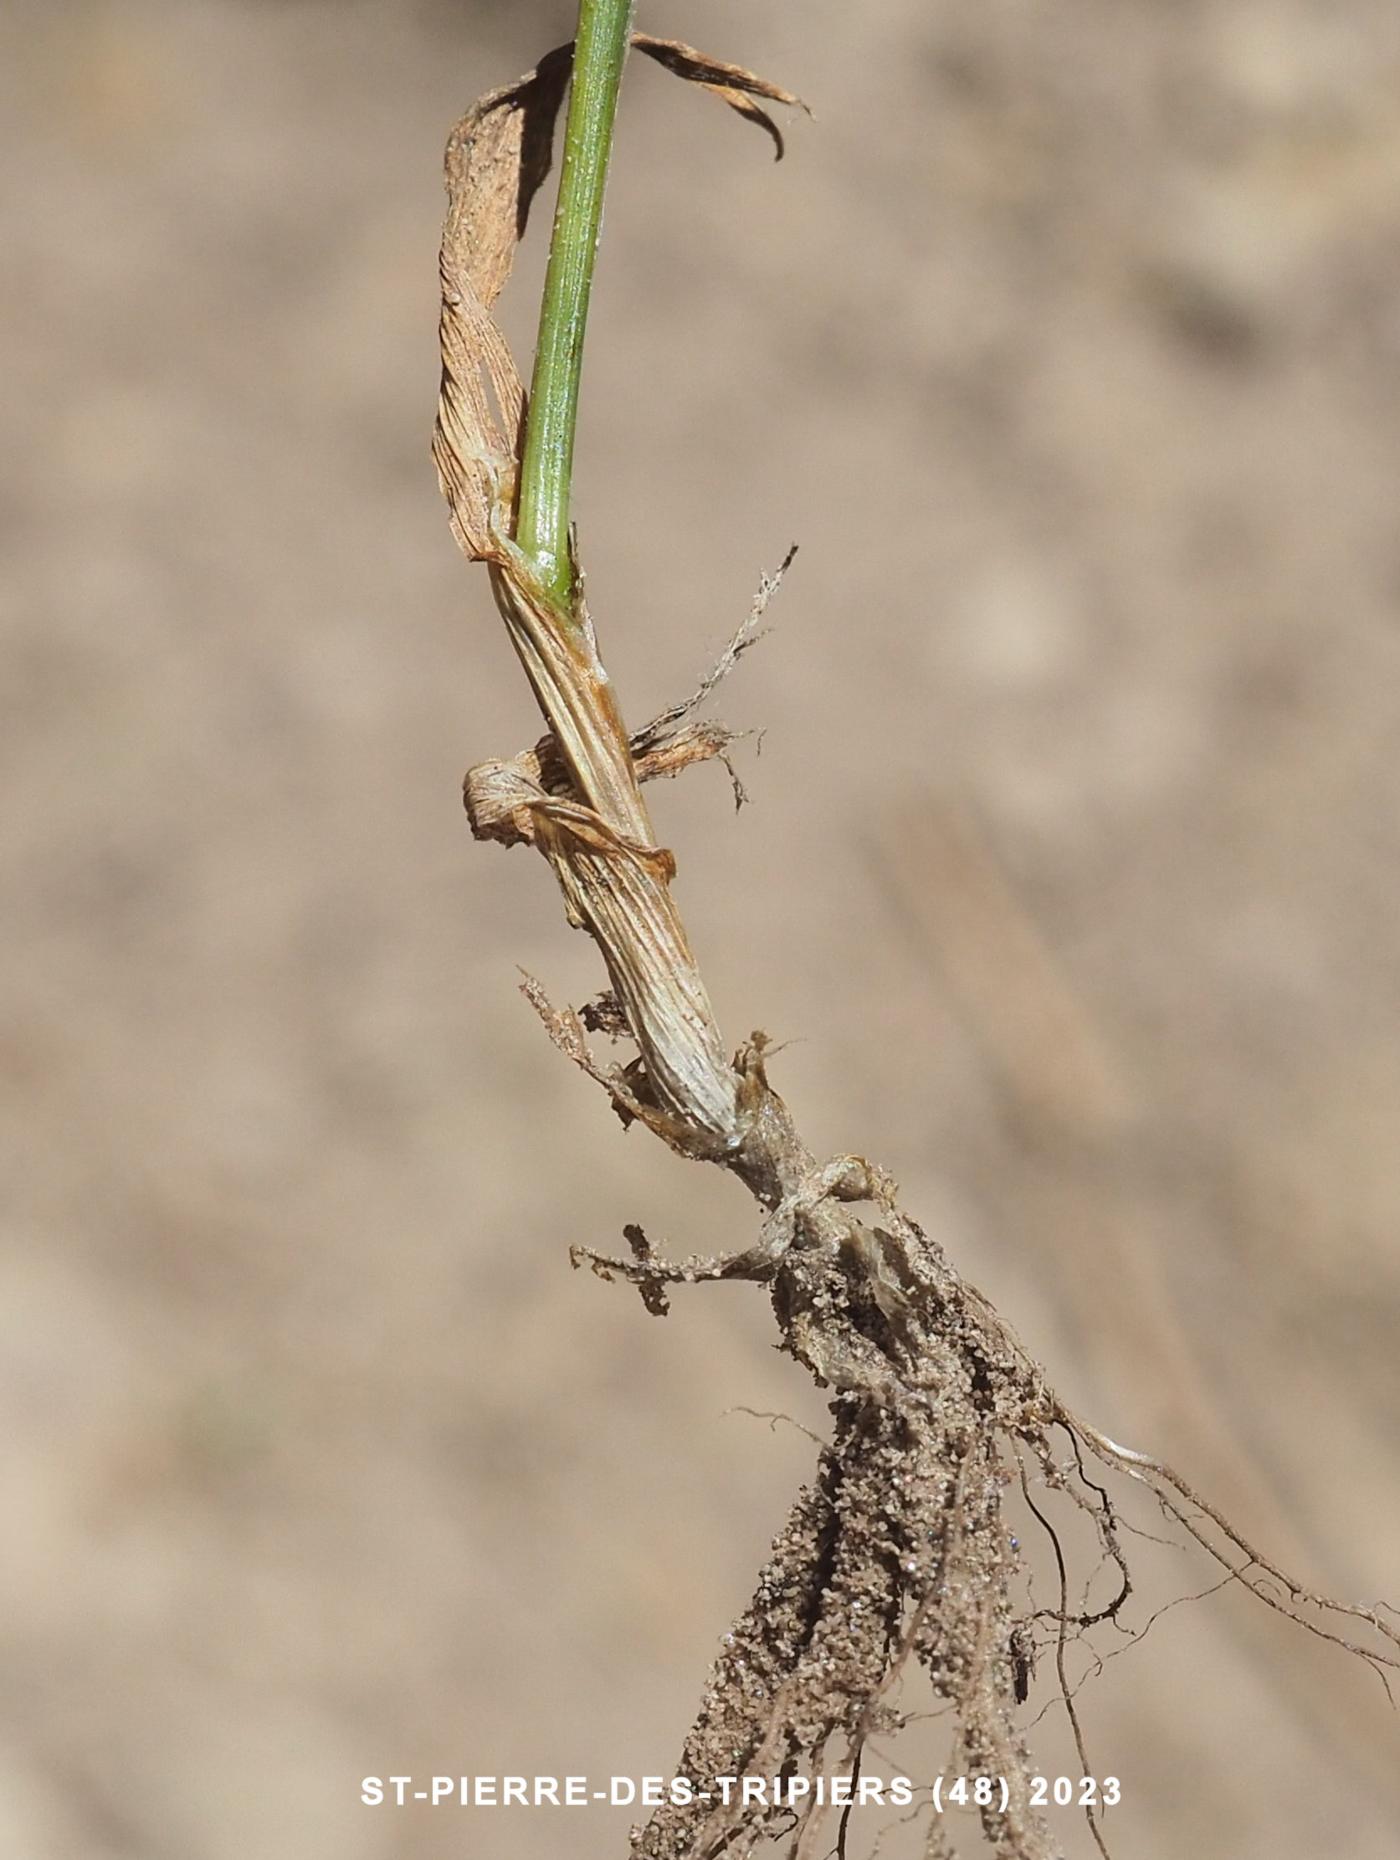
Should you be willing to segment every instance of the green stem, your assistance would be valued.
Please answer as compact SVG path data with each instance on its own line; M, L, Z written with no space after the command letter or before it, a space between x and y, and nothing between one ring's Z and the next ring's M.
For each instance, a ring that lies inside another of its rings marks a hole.
M571 609L574 577L568 539L571 485L583 342L599 237L618 92L630 40L633 0L581 0L558 200L547 269L522 458L516 543L531 562L540 585L564 614Z

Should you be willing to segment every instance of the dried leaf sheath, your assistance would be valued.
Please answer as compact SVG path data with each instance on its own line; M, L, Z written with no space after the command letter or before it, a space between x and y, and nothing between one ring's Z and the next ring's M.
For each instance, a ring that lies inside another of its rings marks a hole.
M669 886L675 864L670 852L656 846L612 688L593 651L591 626L567 636L546 625L504 569L492 567L498 602L578 798L564 799L542 795L530 802L536 840L557 873L571 924L587 929L597 944L640 1051L657 1106L693 1133L700 1147L727 1146L737 1135L735 1078Z
M535 71L481 98L453 128L447 141L444 163L448 203L440 252L442 379L433 451L454 534L470 560L496 560L491 518L499 500L510 506L526 398L511 352L489 312L508 278L534 195L549 171L553 131L569 73L569 47L550 52Z
M624 836L649 845L653 838L651 822L639 789L627 734L610 680L598 656L591 622L581 602L565 627L550 604L531 589L526 570L503 561L491 563L491 581L498 608L579 798Z
M482 99L453 129L444 158L448 203L440 256L442 381L433 452L455 536L469 558L488 564L496 602L569 778L567 796L522 792L512 804L534 820L531 836L550 860L563 890L569 920L592 934L640 1051L650 1096L696 1150L729 1149L737 1140L736 1079L669 887L675 861L655 841L624 724L580 593L567 612L550 596L511 537L526 402L521 377L490 311L509 275L531 202L550 166L552 135L568 77L571 47L549 53L534 72ZM796 102L784 91L684 47L638 35L638 47L778 134L752 98Z

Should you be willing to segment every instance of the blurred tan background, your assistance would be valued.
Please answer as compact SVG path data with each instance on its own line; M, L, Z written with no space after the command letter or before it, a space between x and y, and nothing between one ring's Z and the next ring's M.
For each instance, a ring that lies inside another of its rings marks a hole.
M12 1L0 25L3 456L3 1181L0 1853L21 1860L382 1860L621 1855L629 1815L363 1809L363 1774L669 1772L706 1667L813 1455L808 1440L728 1409L824 1417L749 1288L697 1289L658 1325L630 1294L568 1271L570 1241L611 1245L629 1218L681 1251L741 1244L753 1218L737 1188L618 1128L599 1095L553 1053L515 990L518 964L577 1002L599 982L538 861L471 844L457 794L468 761L524 746L536 729L482 583L455 555L431 471L440 146L455 114L569 32L566 4ZM603 645L634 722L690 688L791 539L803 546L764 643L722 694L721 715L766 733L737 822L716 770L652 792L724 1028L789 1040L775 1073L819 1148L868 1152L1018 1325L1062 1389L1112 1433L1166 1454L1309 1580L1350 1597L1400 1596L1400 529L1400 14L1380 0L644 4L640 19L797 87L817 108L775 169L759 136L648 65L629 76L586 386L577 511ZM1079 1695L1096 1770L1123 1778L1118 1857L1394 1855L1400 1814L1400 1730L1372 1676L1230 1593L1168 1615ZM1211 1572L1151 1546L1136 1622ZM510 329L527 346L538 243L511 296ZM1078 1770L1052 1713L1045 1759Z

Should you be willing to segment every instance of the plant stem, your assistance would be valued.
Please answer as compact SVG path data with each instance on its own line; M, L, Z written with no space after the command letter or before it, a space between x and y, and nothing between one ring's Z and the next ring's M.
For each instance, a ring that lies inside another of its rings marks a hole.
M574 575L568 540L571 485L583 343L601 222L618 92L630 40L633 0L580 0L559 192L547 269L522 458L516 541L533 566L539 583L563 614L571 609Z

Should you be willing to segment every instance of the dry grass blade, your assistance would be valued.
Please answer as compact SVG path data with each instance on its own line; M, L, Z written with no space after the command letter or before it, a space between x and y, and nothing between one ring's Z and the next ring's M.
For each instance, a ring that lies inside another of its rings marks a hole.
M778 122L757 102L759 98L812 113L801 97L758 76L742 67L717 60L683 43L635 33L632 46L680 77L709 91L735 111L764 130L773 140L776 160L781 160L786 149Z
M571 46L549 53L534 71L480 99L449 133L444 164L448 203L440 252L442 384L433 452L457 541L472 560L496 559L492 520L497 504L512 493L525 393L511 354L490 313L510 274L532 201L550 169L555 125L569 75Z
M548 53L534 70L482 97L450 132L445 163L449 198L444 244L450 247L485 308L491 309L508 279L517 247L526 229L530 208L551 167L556 124L569 76L572 46L567 44Z

